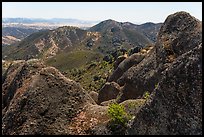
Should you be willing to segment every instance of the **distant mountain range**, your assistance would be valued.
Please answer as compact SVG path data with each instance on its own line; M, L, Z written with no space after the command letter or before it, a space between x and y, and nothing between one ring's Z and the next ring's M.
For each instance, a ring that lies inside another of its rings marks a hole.
M4 47L2 56L11 58L16 59L24 59L44 57L47 58L54 56L62 52L69 52L72 50L91 50L103 53L104 54L109 53L118 49L123 49L127 50L134 47L138 47L142 48L150 44L154 43L161 24L156 24L150 23L138 25L131 23L123 23L112 20L105 20L87 30L84 30L77 27L67 27L69 26L62 27L52 30L47 30L34 33L24 39L20 42L13 44L11 48L10 46L7 48Z
M18 27L41 26L51 26L55 28L61 26L66 25L82 27L90 27L100 22L101 21L91 21L75 19L56 18L49 19L35 18L4 18L3 17L2 22L3 27L8 27L13 26Z
M64 23L79 23L83 24L94 23L101 22L99 21L89 21L85 20L73 19L57 18L48 19L38 18L3 18L2 21L2 23L51 23L55 24Z
M96 24L101 21L88 21L76 19L72 19L56 18L49 19L35 18L3 18L2 21L2 45L9 45L19 41L31 34L40 30L48 29L50 30L55 29L62 26L77 26L81 28L82 29L87 29L92 26Z

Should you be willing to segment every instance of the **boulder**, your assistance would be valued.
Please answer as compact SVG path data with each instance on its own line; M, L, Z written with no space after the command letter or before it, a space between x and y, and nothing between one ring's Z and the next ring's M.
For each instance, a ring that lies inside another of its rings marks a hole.
M95 103L79 84L69 79L64 76L56 69L52 67L46 67L43 63L38 61L32 62L26 61L28 62L22 62L15 64L9 68L7 75L3 84L2 85L3 106L2 129L2 134L7 135L46 135L58 135L65 134L67 135L71 133L67 128L72 120L83 108L89 104L95 104Z
M162 66L161 65L172 61L169 60L169 56L173 55L175 58L190 50L191 50L202 42L202 22L197 19L189 14L190 13L182 12L178 12L176 13L168 16L163 25L162 25L158 35L157 42L156 41L157 57L156 55L158 66Z
M106 82L102 88L100 89L98 97L98 103L100 104L101 102L108 101L108 100L115 99L119 93L120 91L120 87L117 83L113 82Z
M119 63L118 67L114 70L113 74L109 77L108 82L114 81L116 82L123 74L125 72L131 67L134 65L136 65L140 62L142 61L145 56L144 54L136 53L134 54L129 57L125 59L120 63Z
M94 91L91 91L89 94L93 100L97 103L98 103L98 93Z
M116 60L113 65L114 67L114 71L122 61L127 58L127 57L126 53L125 55L119 56Z
M121 91L121 95L119 99L118 97L118 103L128 99L136 99L142 97L143 93L146 91L147 91L151 92L154 88L160 78L160 74L156 68L157 68L156 57L156 48L154 47L145 57L139 64L135 65L130 68L125 72L124 72L120 78L118 78L117 83L122 87Z

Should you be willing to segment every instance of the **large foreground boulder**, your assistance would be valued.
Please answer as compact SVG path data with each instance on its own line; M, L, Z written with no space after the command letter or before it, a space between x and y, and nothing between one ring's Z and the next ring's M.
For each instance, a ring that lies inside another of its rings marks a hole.
M128 128L127 134L146 135L156 135L154 134L163 135L202 135L202 47L203 46L199 45L192 50L182 55L176 59L176 61L171 64L169 68L164 71L162 78L157 87L152 93L149 100L147 102L139 111L139 112L135 114L135 118L133 123L129 129Z
M68 127L73 118L88 104L95 104L95 103L79 84L65 77L56 69L52 67L45 67L41 62L37 61L31 62L27 61L26 63L25 61L14 65L14 66L9 68L7 75L3 84L2 83L3 91L3 107L2 130L3 135L36 134L44 135L42 134L52 135L71 134L71 133Z

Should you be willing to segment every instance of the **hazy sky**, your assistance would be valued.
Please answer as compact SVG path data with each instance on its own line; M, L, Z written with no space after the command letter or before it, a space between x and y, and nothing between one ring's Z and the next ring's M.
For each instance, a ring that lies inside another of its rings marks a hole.
M100 21L108 19L112 19L118 21L123 22L127 21L135 23L139 23L152 22L156 23L160 22L164 22L164 21L168 15L174 13L178 11L184 11L188 12L193 16L202 21L202 2L162 2L164 3L158 2L2 2L2 18L9 17L15 17L38 18L70 18L86 20Z

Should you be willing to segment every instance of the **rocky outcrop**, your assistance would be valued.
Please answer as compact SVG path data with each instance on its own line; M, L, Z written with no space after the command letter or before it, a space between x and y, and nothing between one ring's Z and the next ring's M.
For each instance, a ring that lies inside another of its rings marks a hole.
M145 91L149 91L152 94L144 105L138 112L134 112L135 118L132 125L128 129L126 134L146 135L145 134L153 135L157 134L172 135L202 134L202 99L201 97L202 91L202 27L201 22L185 12L179 12L169 16L161 27L157 41L155 46L139 64L128 69L116 82L121 86L123 86L121 90L121 95L117 102L122 102L128 99L136 99L141 97Z
M124 60L120 63L117 64L119 64L118 67L114 70L113 74L109 77L108 82L114 81L116 82L124 73L126 71L131 67L134 65L135 65L142 61L142 59L146 56L144 55L146 54L136 53L134 54L129 57L125 59L122 59Z
M22 87L23 85L23 81L24 79L28 79L29 75L31 75L32 72L33 74L38 71L43 67L44 67L41 61L37 64L33 65L29 65L29 62L25 63L25 61L21 60L20 60L18 61L13 62L13 64L6 70L6 74L4 75L4 79L2 85L2 97L3 101L2 102L2 106L3 110L6 110L10 103L10 102L13 98L16 93L17 89ZM34 73L33 71L33 67L34 68L36 69Z
M179 12L168 16L168 17L162 26L159 33L155 47L149 51L143 60L137 65L135 65L127 70L116 82L121 86L123 86L122 91L123 94L119 100L121 102L127 99L135 99L141 97L144 92L147 91L152 92L162 77L161 73L171 65L173 61L184 53L185 53L197 46L201 43L202 39L202 26L200 21L193 17L189 14L185 12Z
M2 128L2 132L4 135L23 134L42 134L52 135L71 134L68 128L67 128L72 120L83 108L89 104L95 104L95 103L79 84L63 76L59 71L52 67L46 67L38 60L34 61L21 62L16 64L9 68L6 79L2 85L3 89L3 109Z
M116 101L121 104L130 99L135 99L137 100L143 96L145 91L149 91L151 93L149 98L139 106L138 110L130 109L130 112L134 115L134 119L128 126L126 133L128 135L195 135L202 135L202 27L201 22L185 12L179 12L169 16L161 27L156 44L150 51L139 51L147 54L142 61L129 68L115 80L121 86L121 91L116 98ZM106 128L101 128L103 132L99 133L109 133Z
M118 84L122 87L121 92L120 99L119 97L118 102L121 102L128 99L136 99L142 97L143 93L146 91L152 91L157 83L160 77L158 76L160 75L157 69L156 68L156 48L154 47L145 57L139 64L133 66L126 71L117 81Z
M146 135L144 134L153 135L157 134L160 135L202 135L202 45L198 45L192 50L184 54L179 57L171 64L169 68L164 71L161 81L159 82L158 87L154 89L149 100L139 112L134 116L136 116L132 125L128 130L127 134L131 134Z
M158 36L158 40L156 44L156 48L157 52L156 56L157 60L158 67L161 67L161 70L165 69L162 64L165 64L173 62L175 58L187 52L197 46L202 42L202 22L192 16L188 13L184 12L178 12L176 13L168 16L161 28Z
M103 87L100 89L98 97L98 103L100 104L101 102L109 100L114 99L116 98L120 91L120 87L117 83L113 82L108 82L106 83L105 83Z

